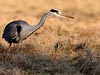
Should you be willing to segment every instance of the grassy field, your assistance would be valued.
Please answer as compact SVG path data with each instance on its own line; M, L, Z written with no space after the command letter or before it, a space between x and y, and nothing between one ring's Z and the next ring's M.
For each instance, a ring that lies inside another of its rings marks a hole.
M52 0L54 1L48 0L5 0L0 0L0 51L0 75L100 75L100 0ZM14 20L19 20L19 19L27 21L29 24L33 25L37 24L40 18L44 13L49 11L49 10L53 8L55 8L60 10L64 13L76 17L73 19L67 19L55 17L51 17L47 19L43 27L31 35L31 36L21 43L17 45L13 44L10 50L6 49L8 48L8 44L2 37L3 30L7 23L8 23Z

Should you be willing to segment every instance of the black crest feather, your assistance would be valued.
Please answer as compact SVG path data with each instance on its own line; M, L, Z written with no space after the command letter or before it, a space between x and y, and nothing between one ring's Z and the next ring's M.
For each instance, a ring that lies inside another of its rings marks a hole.
M55 9L52 9L49 11L54 12L59 12L59 11Z

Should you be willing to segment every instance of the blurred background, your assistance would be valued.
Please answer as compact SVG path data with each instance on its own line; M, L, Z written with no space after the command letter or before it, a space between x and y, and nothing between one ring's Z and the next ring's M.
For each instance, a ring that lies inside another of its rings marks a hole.
M49 32L49 34L51 33L56 34L57 30L61 29L59 34L65 35L66 34L67 36L67 33L71 33L72 31L72 33L76 31L76 28L79 28L80 30L80 26L82 28L87 28L87 26L90 30L93 25L98 28L100 17L100 8L99 10L100 5L100 1L98 0L93 1L89 0L84 1L82 0L74 0L76 1L70 0L59 0L61 1L53 0L54 1L48 0L36 0L38 1L30 0L31 1L26 0L22 1L23 0L5 0L7 1L1 0L0 3L0 22L1 20L0 29L1 27L0 32L2 37L2 34L3 30L6 25L7 24L12 21L15 20L19 20L19 19L27 21L29 24L33 25L38 24L36 23L40 20L39 19L44 13L49 11L50 9L55 8L60 10L64 13L75 17L75 19L74 20L68 19L61 19L54 17L55 18L50 18L50 19L46 21L45 25L38 31L38 33L41 32L46 33L44 32Z
M0 75L45 75L94 75L100 75L100 0L0 0ZM11 51L12 52L7 52L8 43L3 39L2 40L2 36L3 30L8 23L14 20L21 20L19 19L26 21L31 25L33 25L37 24L41 16L52 8L61 10L64 13L72 16L76 18L72 19L67 19L55 17L51 17L47 19L43 27L42 27L28 38L18 46L14 45L12 46ZM54 52L57 51L56 53Z

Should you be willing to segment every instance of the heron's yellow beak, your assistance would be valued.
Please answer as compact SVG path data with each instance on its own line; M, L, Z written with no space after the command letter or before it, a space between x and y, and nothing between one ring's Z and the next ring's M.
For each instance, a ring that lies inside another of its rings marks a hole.
M68 18L72 18L73 20L74 17L68 15L60 14L62 16Z

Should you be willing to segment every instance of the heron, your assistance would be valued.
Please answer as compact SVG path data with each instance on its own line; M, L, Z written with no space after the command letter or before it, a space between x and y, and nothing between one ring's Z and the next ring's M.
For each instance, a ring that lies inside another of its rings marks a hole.
M5 28L4 29L2 36L3 39L4 37L5 41L7 41L9 44L9 49L11 47L12 43L15 43L16 44L21 42L27 38L34 32L44 25L45 21L47 18L47 17L55 15L55 16L62 17L75 18L73 17L68 15L62 14L62 12L60 10L56 9L52 9L50 10L44 14L43 15L40 19L38 23L37 24L33 26L29 24L28 23L28 22L21 20L15 20L7 24Z

